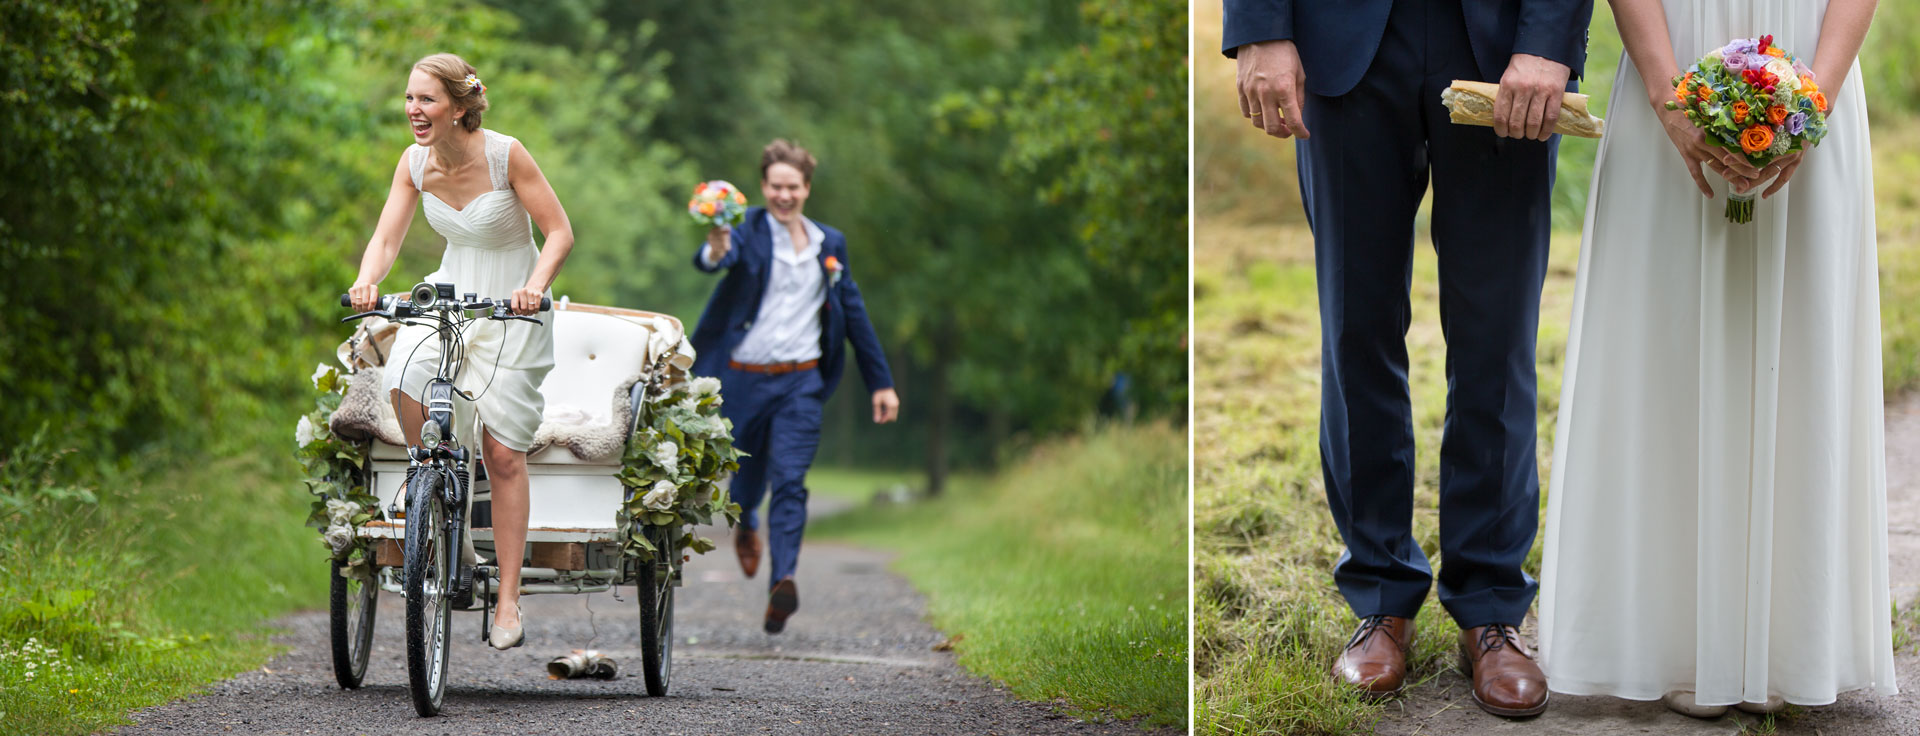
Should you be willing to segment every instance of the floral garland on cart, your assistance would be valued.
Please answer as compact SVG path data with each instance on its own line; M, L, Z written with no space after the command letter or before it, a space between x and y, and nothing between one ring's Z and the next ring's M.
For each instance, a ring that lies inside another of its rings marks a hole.
M370 542L357 535L358 528L372 518L379 501L366 488L365 466L370 448L369 442L355 442L331 432L329 419L338 408L352 375L343 375L335 368L322 364L316 368L312 381L317 393L314 410L300 417L295 431L296 457L305 469L307 490L315 497L305 525L321 532L320 542L328 548L331 560L343 567L354 577L370 581L372 572Z
M715 378L694 378L669 385L671 368L662 360L649 377L648 388L624 455L620 479L629 492L617 519L624 529L635 519L646 525L680 529L672 549L659 549L640 528L631 530L623 544L623 555L666 561L688 549L703 554L715 548L713 541L694 535L691 524L713 524L716 518L724 519L729 528L737 523L742 509L721 491L719 483L727 474L738 470L738 459L743 454L732 446L731 423L721 415L720 381Z

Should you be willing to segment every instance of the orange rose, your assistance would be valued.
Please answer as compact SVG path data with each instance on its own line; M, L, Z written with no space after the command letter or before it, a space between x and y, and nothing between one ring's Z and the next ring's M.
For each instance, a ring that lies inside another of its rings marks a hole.
M711 201L704 201L699 204L698 210L701 214L707 216L711 216L715 214L716 210L715 204Z
M1687 83L1683 81L1675 88L1674 93L1677 99L1683 106L1690 102L1692 92Z
M1807 94L1811 94L1819 89L1814 79L1811 75L1799 75L1799 81L1802 93Z
M1701 102L1703 103L1709 100L1714 94L1712 89L1708 86L1702 85L1696 89L1696 95Z
M1733 118L1736 123L1744 123L1749 115L1750 111L1749 105L1743 101L1736 101L1731 107Z
M1767 108L1767 115L1769 123L1775 125L1781 124L1787 116L1788 112L1784 106L1778 105L1772 105Z
M733 193L733 199L735 203L743 205L747 203L746 197L737 191Z
M1767 150L1772 144L1774 140L1774 134L1770 126L1756 125L1741 131L1740 142L1743 150L1751 155Z
M1776 46L1769 46L1763 53L1769 56L1779 58L1784 58L1785 54L1784 50Z
M1827 112L1829 107L1829 103L1823 92L1815 91L1811 93L1810 97L1817 110L1823 113Z

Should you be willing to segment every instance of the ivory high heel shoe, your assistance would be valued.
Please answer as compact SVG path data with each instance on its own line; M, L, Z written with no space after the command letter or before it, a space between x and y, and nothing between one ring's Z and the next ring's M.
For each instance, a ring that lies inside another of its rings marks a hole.
M489 644L496 649L503 650L521 646L524 642L524 612L516 601L516 621L511 628L496 624L490 627L489 636Z

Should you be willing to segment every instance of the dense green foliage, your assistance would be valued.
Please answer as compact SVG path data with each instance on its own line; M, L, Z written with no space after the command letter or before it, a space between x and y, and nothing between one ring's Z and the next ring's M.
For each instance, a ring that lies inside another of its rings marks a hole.
M1139 717L1146 726L1181 726L1186 723L1187 677L1186 580L1179 567L1187 557L1186 458L1182 431L1161 422L1134 427L1111 427L1080 438L1043 443L995 478L957 483L950 497L917 506L872 506L826 520L809 531L899 550L895 565L927 593L931 619L952 639L962 665L1000 681L1021 698L1065 701L1084 715Z

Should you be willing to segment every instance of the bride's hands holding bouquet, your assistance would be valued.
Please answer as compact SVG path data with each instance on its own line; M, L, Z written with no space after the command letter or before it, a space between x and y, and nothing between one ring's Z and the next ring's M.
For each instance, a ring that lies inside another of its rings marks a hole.
M1760 170L1726 149L1707 143L1703 132L1681 110L1667 109L1668 98L1663 94L1653 105L1665 132L1679 154L1688 173L1704 196L1710 198L1714 196L1711 186L1704 176L1702 165L1710 168L1720 175L1737 191L1749 189L1762 178Z

